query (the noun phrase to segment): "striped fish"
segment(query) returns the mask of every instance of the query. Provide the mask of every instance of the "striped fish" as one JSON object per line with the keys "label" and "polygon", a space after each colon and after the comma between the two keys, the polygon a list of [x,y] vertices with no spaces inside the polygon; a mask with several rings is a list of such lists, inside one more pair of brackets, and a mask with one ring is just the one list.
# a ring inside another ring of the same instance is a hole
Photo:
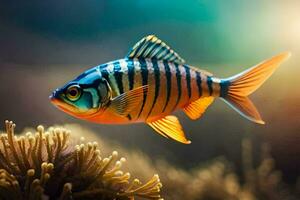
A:
{"label": "striped fish", "polygon": [[182,110],[186,113],[188,117],[194,120],[200,118],[207,108],[213,101],[217,97],[223,100],[241,115],[249,120],[261,124],[265,124],[259,113],[251,101],[248,97],[254,91],[271,75],[281,62],[289,57],[290,53],[283,53],[261,63],[243,72],[229,78],[221,79],[214,76],[210,73],[191,66],[187,65],[183,59],[167,45],[162,41],[153,35],[149,35],[141,40],[133,47],[125,58],[103,64],[90,69],[85,72],[59,89],[56,89],[50,97],[52,102],[60,109],[75,117],[89,121],[98,123],[117,124],[124,124],[142,122],[146,123],[152,127],[155,131],[163,136],[187,144],[191,142],[186,138],[184,132],[177,117],[171,114],[176,110]]}

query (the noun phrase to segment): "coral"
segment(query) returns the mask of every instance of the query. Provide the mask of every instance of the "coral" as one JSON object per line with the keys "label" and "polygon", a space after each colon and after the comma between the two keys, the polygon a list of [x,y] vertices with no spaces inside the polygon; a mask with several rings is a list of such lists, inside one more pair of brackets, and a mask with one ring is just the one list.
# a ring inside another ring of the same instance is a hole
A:
{"label": "coral", "polygon": [[[299,192],[294,191],[293,187],[286,184],[281,180],[281,172],[275,169],[275,163],[270,154],[270,149],[267,144],[263,144],[261,148],[261,161],[256,165],[253,160],[252,152],[253,152],[251,140],[247,139],[242,141],[242,155],[241,160],[243,164],[242,169],[243,173],[237,174],[229,161],[223,158],[216,159],[197,169],[187,171],[174,167],[167,163],[159,162],[161,178],[164,182],[164,198],[169,199],[178,200],[182,199],[195,200],[262,200],[294,200],[299,199]],[[177,188],[181,188],[178,192]]]}
{"label": "coral", "polygon": [[0,139],[0,199],[12,200],[16,199],[20,200],[25,199],[33,200],[38,199],[58,199],[62,200],[73,199],[129,200],[135,199],[135,197],[149,199],[161,199],[160,192],[161,184],[158,175],[154,175],[147,183],[142,184],[137,178],[130,182],[130,174],[122,172],[121,168],[126,159],[122,158],[118,159],[118,154],[115,150],[108,158],[102,158],[97,142],[91,143],[82,143],[78,145],[73,145],[74,141],[70,137],[70,131],[60,128],[49,128],[46,132],[43,126],[38,126],[35,135],[29,132],[25,135],[19,137],[14,135],[14,130],[15,126],[12,122],[6,121],[6,133],[1,134]]}
{"label": "coral", "polygon": [[[281,172],[276,167],[275,162],[270,153],[270,146],[264,142],[262,145],[253,145],[250,137],[241,141],[240,163],[243,164],[239,167],[229,161],[224,157],[215,158],[204,162],[200,162],[198,167],[192,168],[183,168],[175,165],[169,162],[164,158],[156,159],[151,158],[143,153],[139,149],[133,148],[127,148],[113,140],[99,136],[98,132],[95,132],[90,129],[85,128],[77,124],[66,124],[66,128],[72,130],[72,135],[79,133],[83,134],[88,140],[92,141],[96,140],[105,152],[105,155],[117,148],[129,161],[126,166],[130,169],[131,173],[143,180],[147,179],[147,174],[158,173],[164,185],[162,192],[163,197],[168,200],[263,200],[296,200],[300,199],[300,177],[298,185],[290,184],[285,183],[281,178]],[[182,163],[182,166],[186,166],[187,163]],[[254,154],[257,151],[261,153]]]}

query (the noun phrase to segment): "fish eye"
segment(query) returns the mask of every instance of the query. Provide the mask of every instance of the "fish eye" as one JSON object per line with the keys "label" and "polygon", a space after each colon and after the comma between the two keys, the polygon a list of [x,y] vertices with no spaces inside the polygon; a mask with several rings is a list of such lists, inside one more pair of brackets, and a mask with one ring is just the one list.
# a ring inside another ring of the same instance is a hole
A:
{"label": "fish eye", "polygon": [[81,94],[81,88],[77,85],[73,85],[69,87],[68,88],[66,92],[66,95],[69,100],[74,101],[78,99],[79,99],[79,98]]}

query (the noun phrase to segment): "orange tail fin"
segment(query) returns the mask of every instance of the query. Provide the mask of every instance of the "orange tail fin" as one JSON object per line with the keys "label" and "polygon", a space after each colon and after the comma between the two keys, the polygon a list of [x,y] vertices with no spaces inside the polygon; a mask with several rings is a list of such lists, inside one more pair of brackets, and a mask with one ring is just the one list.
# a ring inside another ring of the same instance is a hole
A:
{"label": "orange tail fin", "polygon": [[282,53],[251,68],[247,70],[229,78],[221,80],[221,96],[224,101],[235,110],[244,117],[251,121],[256,122],[254,123],[265,124],[261,117],[255,106],[247,96],[254,92],[257,89],[268,79],[279,65],[290,56],[290,53]]}

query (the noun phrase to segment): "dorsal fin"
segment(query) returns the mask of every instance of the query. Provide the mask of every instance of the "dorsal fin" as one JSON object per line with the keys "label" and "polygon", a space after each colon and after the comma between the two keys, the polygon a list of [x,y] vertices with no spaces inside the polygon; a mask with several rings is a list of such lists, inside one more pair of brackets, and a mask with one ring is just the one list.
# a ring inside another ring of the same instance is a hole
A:
{"label": "dorsal fin", "polygon": [[183,64],[185,63],[184,59],[183,59],[165,43],[159,39],[154,35],[150,35],[145,37],[135,44],[132,49],[131,49],[127,55],[127,57],[132,58],[155,58],[159,60],[165,60],[169,62],[175,62],[173,63]]}

